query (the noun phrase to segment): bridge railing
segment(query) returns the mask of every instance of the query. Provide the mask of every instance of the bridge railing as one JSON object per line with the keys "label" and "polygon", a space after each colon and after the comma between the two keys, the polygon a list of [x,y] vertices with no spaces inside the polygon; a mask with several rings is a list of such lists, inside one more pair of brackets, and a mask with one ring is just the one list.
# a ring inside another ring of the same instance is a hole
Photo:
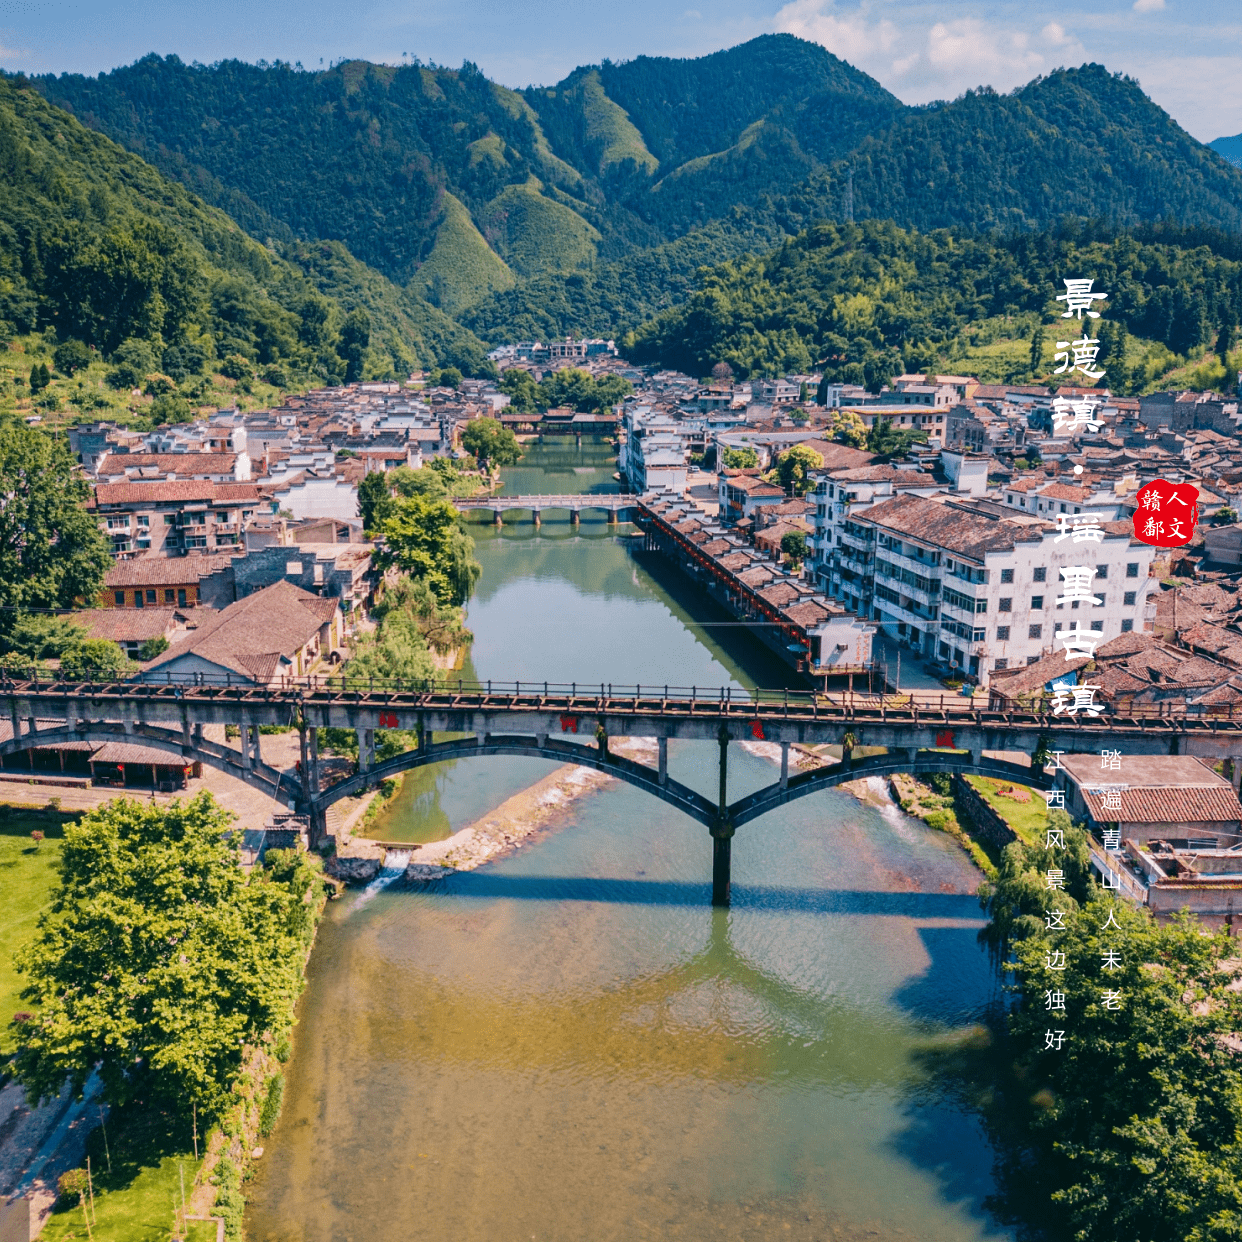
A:
{"label": "bridge railing", "polygon": [[1132,699],[1101,703],[1101,716],[1051,716],[1047,704],[993,707],[954,694],[923,691],[879,694],[862,691],[823,692],[807,689],[683,686],[669,684],[478,680],[403,680],[338,673],[285,676],[265,686],[240,676],[149,671],[134,681],[66,679],[58,671],[35,665],[28,669],[0,668],[0,694],[45,693],[72,698],[192,696],[296,700],[324,696],[356,701],[392,698],[433,699],[436,706],[451,705],[454,698],[478,705],[537,707],[543,700],[553,709],[570,705],[579,710],[615,708],[645,713],[672,710],[743,716],[747,714],[836,715],[874,720],[985,720],[1000,723],[1052,723],[1103,726],[1112,721],[1195,723],[1200,727],[1242,729],[1242,712],[1231,706],[1181,704],[1175,713],[1171,704],[1136,704]]}

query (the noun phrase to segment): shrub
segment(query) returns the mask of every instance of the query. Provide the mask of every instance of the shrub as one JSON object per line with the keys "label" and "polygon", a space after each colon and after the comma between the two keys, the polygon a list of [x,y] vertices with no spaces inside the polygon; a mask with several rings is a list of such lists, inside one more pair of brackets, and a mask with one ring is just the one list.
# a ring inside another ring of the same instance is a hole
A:
{"label": "shrub", "polygon": [[286,388],[289,383],[289,378],[284,368],[277,364],[273,363],[267,365],[262,369],[261,377],[264,382],[278,388]]}
{"label": "shrub", "polygon": [[85,1169],[78,1168],[68,1170],[60,1176],[57,1183],[58,1197],[56,1206],[61,1209],[77,1206],[87,1189],[87,1174]]}
{"label": "shrub", "polygon": [[58,345],[53,354],[54,365],[58,371],[65,375],[71,375],[76,371],[90,365],[92,355],[89,347],[80,341],[69,339]]}
{"label": "shrub", "polygon": [[283,1100],[284,1082],[283,1074],[277,1073],[268,1079],[265,1097],[260,1111],[259,1124],[259,1134],[265,1137],[270,1134],[278,1118]]}
{"label": "shrub", "polygon": [[169,376],[159,372],[153,372],[145,376],[143,389],[146,394],[156,397],[172,393],[176,391],[176,382]]}
{"label": "shrub", "polygon": [[226,377],[235,380],[251,377],[251,365],[248,359],[239,354],[230,354],[220,363],[219,372]]}
{"label": "shrub", "polygon": [[122,342],[112,354],[112,367],[106,375],[106,382],[115,389],[132,389],[139,386],[147,375],[157,371],[157,360],[151,344],[143,339],[131,338]]}

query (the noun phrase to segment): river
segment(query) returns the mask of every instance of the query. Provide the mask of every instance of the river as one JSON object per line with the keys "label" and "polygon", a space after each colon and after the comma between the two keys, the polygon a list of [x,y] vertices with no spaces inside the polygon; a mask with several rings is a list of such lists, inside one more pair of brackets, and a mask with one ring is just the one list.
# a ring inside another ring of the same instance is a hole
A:
{"label": "river", "polygon": [[[280,1119],[249,1188],[248,1233],[265,1242],[345,1242],[769,1238],[954,1242],[1013,1237],[986,1214],[993,1156],[978,1122],[927,1068],[925,1056],[973,1030],[997,998],[995,978],[978,941],[977,873],[949,838],[901,814],[875,786],[865,801],[839,789],[810,796],[740,830],[733,844],[734,905],[727,913],[709,909],[710,840],[705,830],[636,789],[617,784],[569,805],[561,821],[500,862],[426,886],[393,885],[362,905],[355,893],[329,907],[310,965]],[[781,671],[678,581],[600,520],[573,530],[564,522],[473,529],[485,575],[470,609],[474,670],[481,677],[722,685],[772,684]],[[428,776],[382,832],[426,840],[464,826],[552,768],[537,760],[476,759]],[[562,445],[534,449],[520,465],[522,490],[563,491],[565,470],[600,488],[610,481],[597,445],[571,451]],[[714,745],[670,744],[670,773],[714,797]],[[776,770],[768,756],[731,746],[730,799],[772,781]],[[539,486],[541,463],[558,482]]]}

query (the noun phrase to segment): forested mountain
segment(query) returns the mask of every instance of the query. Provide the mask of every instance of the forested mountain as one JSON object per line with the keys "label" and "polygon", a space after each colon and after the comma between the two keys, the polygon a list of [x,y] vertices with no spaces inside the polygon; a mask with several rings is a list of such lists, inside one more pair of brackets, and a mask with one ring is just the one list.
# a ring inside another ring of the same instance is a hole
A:
{"label": "forested mountain", "polygon": [[148,370],[187,376],[231,355],[323,382],[443,360],[478,364],[480,343],[454,322],[366,268],[337,243],[288,243],[287,258],[253,240],[226,213],[208,206],[135,156],[52,105],[21,79],[0,78],[0,329],[6,336],[51,327],[62,340],[76,340],[108,356],[129,350]]}
{"label": "forested mountain", "polygon": [[[329,238],[397,284],[473,325],[492,341],[531,331],[635,323],[684,286],[690,256],[726,257],[796,231],[814,219],[842,219],[852,173],[854,218],[891,219],[904,226],[1013,231],[1047,228],[1069,214],[1126,224],[1168,219],[1232,232],[1242,229],[1242,172],[1186,134],[1131,81],[1095,65],[1056,72],[1006,96],[983,88],[951,103],[912,109],[822,46],[774,34],[695,60],[652,58],[582,67],[554,87],[512,91],[489,81],[474,67],[382,66],[350,61],[316,73],[285,64],[225,62],[209,67],[154,56],[97,78],[67,75],[37,79],[38,90],[226,211],[258,240],[288,243]],[[592,324],[567,322],[582,305],[592,306]]]}
{"label": "forested mountain", "polygon": [[[1056,363],[1043,342],[1059,328],[1058,275],[1091,273],[1097,289],[1108,294],[1106,314],[1095,327],[1110,388],[1122,393],[1146,386],[1148,356],[1160,370],[1215,345],[1227,354],[1242,318],[1242,239],[1156,226],[1134,232],[1100,226],[1004,237],[956,236],[944,230],[922,235],[886,222],[870,221],[855,225],[817,224],[769,254],[724,263],[700,274],[699,288],[683,303],[642,327],[626,345],[630,356],[702,375],[722,361],[743,376],[803,372],[822,364],[829,379],[877,388],[898,373],[937,368],[973,329],[1003,320],[1008,334],[1037,339],[1011,379],[1048,380]],[[1145,343],[1142,353],[1131,348],[1131,335]],[[1219,381],[1226,380],[1222,356]]]}

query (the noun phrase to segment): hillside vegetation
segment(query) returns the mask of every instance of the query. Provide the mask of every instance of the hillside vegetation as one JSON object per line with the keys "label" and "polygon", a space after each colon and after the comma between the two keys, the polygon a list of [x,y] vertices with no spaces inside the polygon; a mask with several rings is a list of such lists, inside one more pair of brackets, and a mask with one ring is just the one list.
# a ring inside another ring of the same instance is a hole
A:
{"label": "hillside vegetation", "polygon": [[749,256],[702,271],[693,295],[640,328],[625,344],[632,357],[703,375],[721,361],[743,376],[806,371],[821,364],[830,380],[865,384],[874,391],[899,372],[931,369],[968,359],[981,378],[1013,381],[1054,379],[1052,350],[1034,356],[1028,346],[1006,360],[972,349],[1005,341],[1055,338],[1063,305],[1054,301],[1063,277],[1090,274],[1109,298],[1095,327],[1110,388],[1121,393],[1150,387],[1158,377],[1218,344],[1227,352],[1242,314],[1242,247],[1236,239],[1217,238],[1216,253],[1192,233],[1156,228],[1137,233],[1099,228],[988,238],[937,231],[925,234],[872,220],[858,225],[818,224],[765,256]]}
{"label": "hillside vegetation", "polygon": [[[195,65],[154,55],[95,79],[72,74],[37,79],[38,90],[226,211],[254,237],[277,248],[328,238],[396,284],[457,317],[490,342],[574,330],[616,333],[680,298],[692,277],[692,260],[715,262],[775,244],[821,219],[843,221],[851,178],[854,219],[890,219],[903,227],[981,232],[1047,231],[1069,216],[1128,225],[1164,221],[1234,233],[1242,229],[1242,171],[1186,134],[1130,80],[1096,65],[1057,71],[1005,96],[983,88],[950,103],[911,108],[820,45],[773,34],[697,59],[652,58],[580,67],[555,86],[513,91],[486,80],[476,67],[379,66],[353,60],[316,73],[283,63]],[[463,335],[453,347],[467,353],[478,344]]]}

